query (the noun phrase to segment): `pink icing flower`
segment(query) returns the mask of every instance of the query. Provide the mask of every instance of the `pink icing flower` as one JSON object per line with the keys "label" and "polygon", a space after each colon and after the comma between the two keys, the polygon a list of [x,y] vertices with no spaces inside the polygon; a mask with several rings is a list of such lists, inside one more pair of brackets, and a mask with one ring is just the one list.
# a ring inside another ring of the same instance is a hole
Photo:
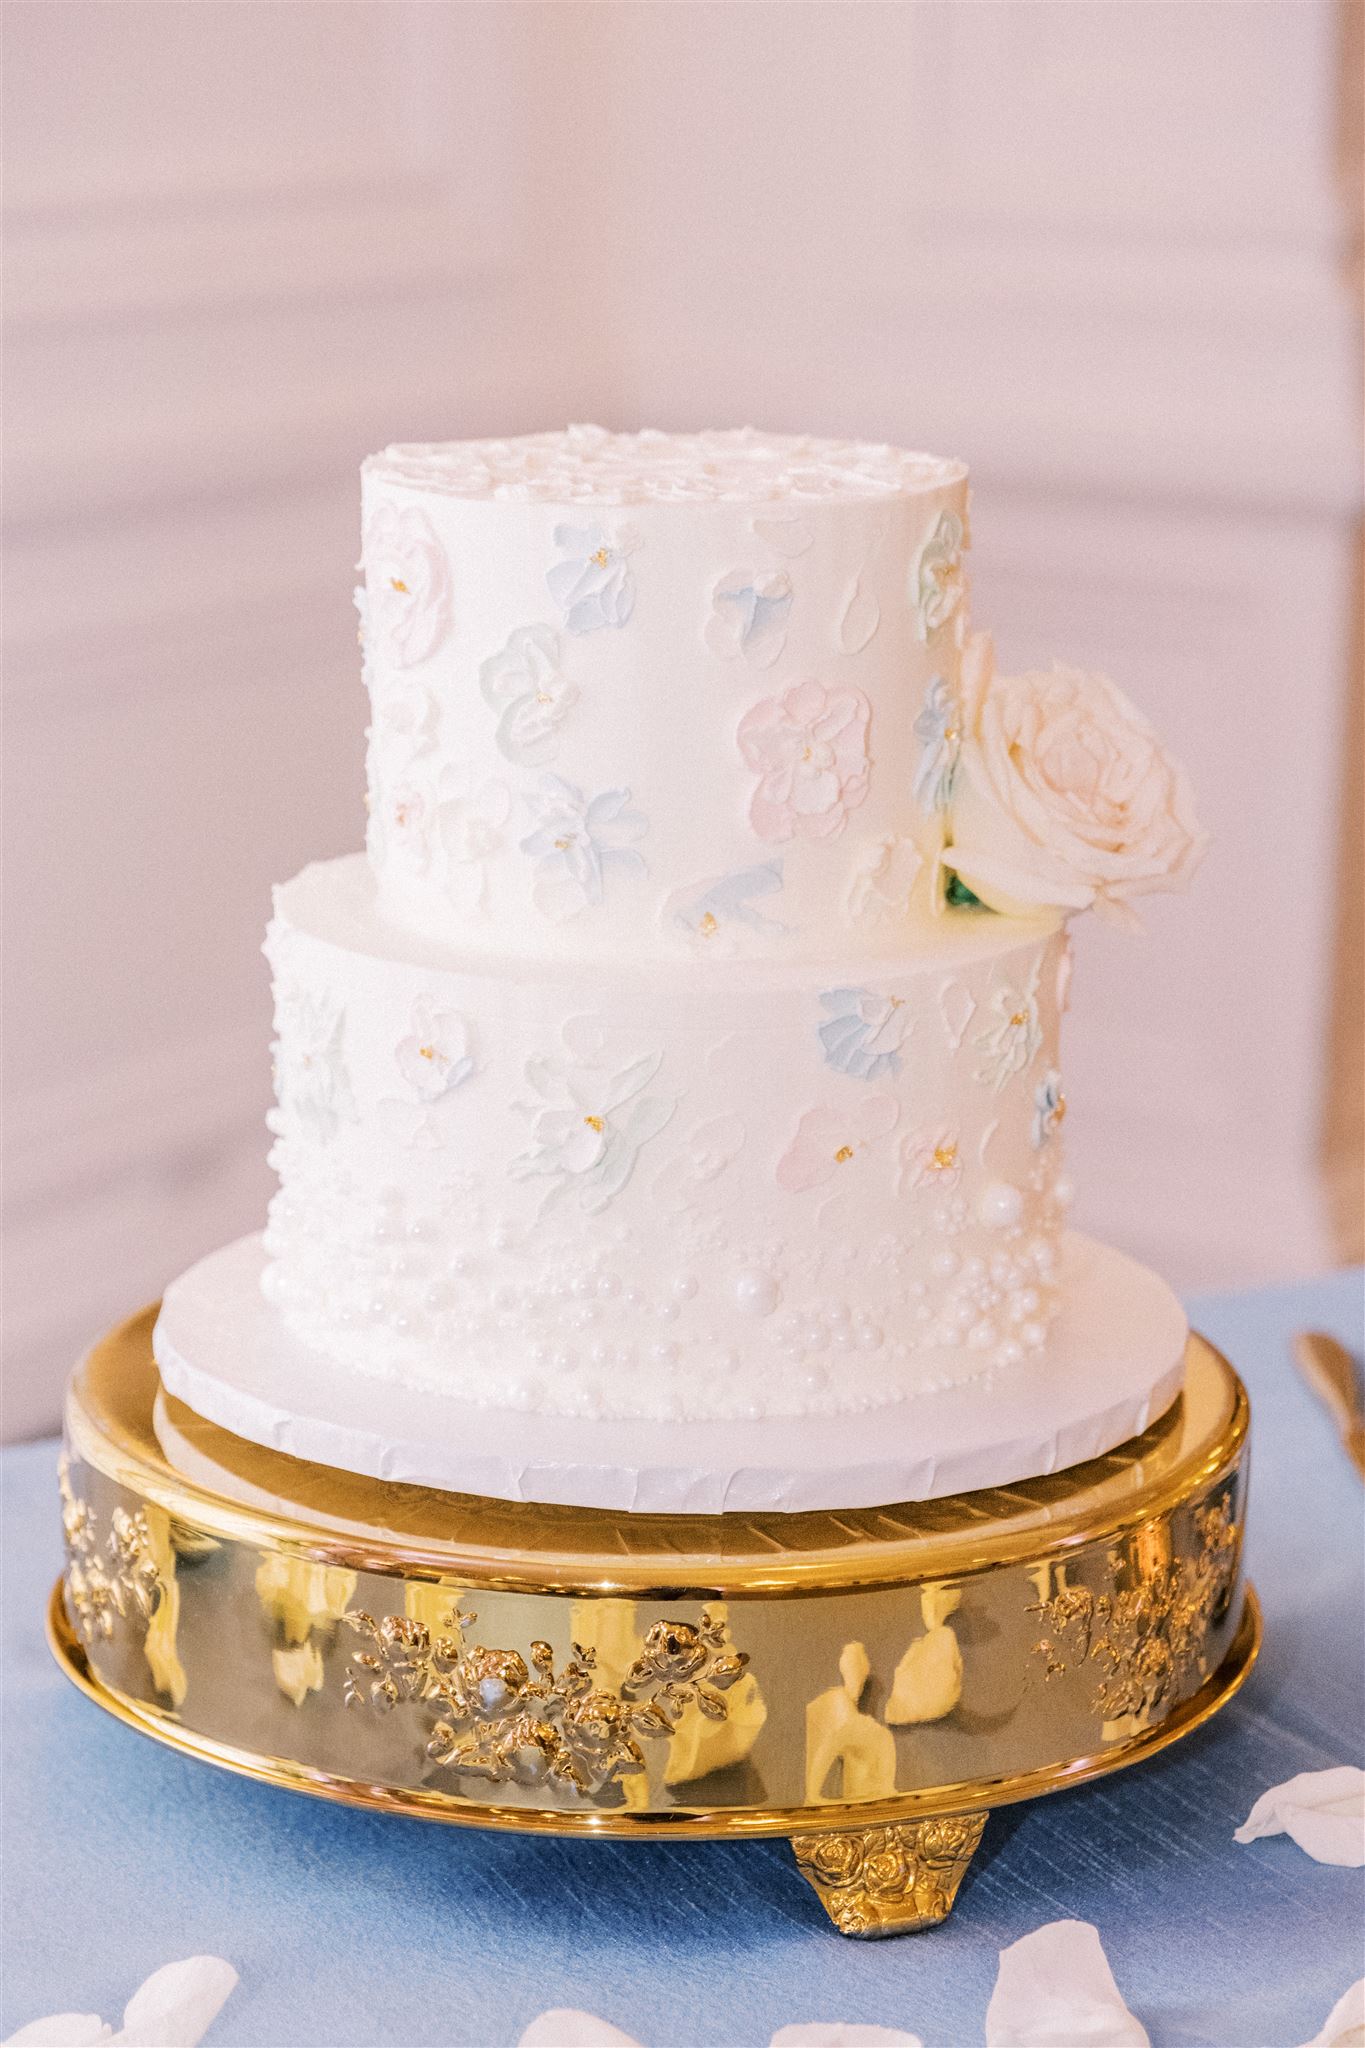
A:
{"label": "pink icing flower", "polygon": [[837,1108],[817,1107],[802,1114],[795,1138],[777,1165],[776,1180],[785,1191],[799,1193],[824,1184],[873,1142],[890,1134],[899,1117],[899,1105],[893,1096],[877,1095]]}
{"label": "pink icing flower", "polygon": [[373,638],[375,655],[382,663],[405,669],[427,658],[443,641],[451,622],[449,574],[445,555],[432,524],[419,507],[400,508],[388,500],[375,506],[364,533],[367,640]]}
{"label": "pink icing flower", "polygon": [[848,812],[864,800],[870,779],[867,745],[870,706],[864,694],[855,689],[807,681],[790,688],[783,697],[761,701],[744,714],[737,733],[744,760],[761,777],[750,806],[750,819],[759,837],[776,842],[801,837],[829,839],[843,832]]}

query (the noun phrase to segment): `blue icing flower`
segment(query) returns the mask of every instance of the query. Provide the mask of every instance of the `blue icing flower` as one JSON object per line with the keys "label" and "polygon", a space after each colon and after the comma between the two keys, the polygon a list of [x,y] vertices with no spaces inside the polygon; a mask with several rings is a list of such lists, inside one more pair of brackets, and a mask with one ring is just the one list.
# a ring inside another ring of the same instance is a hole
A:
{"label": "blue icing flower", "polygon": [[857,1079],[874,1079],[899,1073],[902,1065],[902,1049],[912,1030],[912,1017],[902,998],[884,995],[862,988],[840,988],[821,994],[821,1006],[830,1014],[817,1030],[828,1065]]}
{"label": "blue icing flower", "polygon": [[557,776],[543,776],[539,793],[526,796],[534,822],[533,829],[520,843],[522,850],[537,859],[536,903],[548,915],[562,920],[602,903],[608,873],[645,874],[647,865],[633,845],[648,830],[645,816],[629,809],[629,789],[609,790],[589,800],[580,789]]}
{"label": "blue icing flower", "polygon": [[554,564],[547,572],[547,585],[556,603],[563,609],[566,629],[573,634],[584,634],[606,627],[621,627],[630,617],[635,603],[635,582],[627,558],[638,544],[638,537],[626,529],[611,539],[600,524],[579,528],[561,524],[554,531],[555,546],[567,551],[566,558]]}
{"label": "blue icing flower", "polygon": [[766,668],[781,655],[794,596],[790,580],[784,571],[758,580],[748,571],[736,571],[722,579],[713,589],[713,613],[705,634],[712,651],[727,659],[740,655],[757,667]]}
{"label": "blue icing flower", "polygon": [[779,859],[733,872],[681,894],[671,905],[673,920],[698,937],[708,938],[722,926],[739,924],[767,936],[782,936],[789,928],[760,911],[751,899],[779,894],[783,886],[783,862]]}
{"label": "blue icing flower", "polygon": [[946,810],[950,803],[961,742],[959,704],[948,680],[941,675],[931,678],[924,707],[912,728],[922,750],[914,781],[914,795],[926,810]]}

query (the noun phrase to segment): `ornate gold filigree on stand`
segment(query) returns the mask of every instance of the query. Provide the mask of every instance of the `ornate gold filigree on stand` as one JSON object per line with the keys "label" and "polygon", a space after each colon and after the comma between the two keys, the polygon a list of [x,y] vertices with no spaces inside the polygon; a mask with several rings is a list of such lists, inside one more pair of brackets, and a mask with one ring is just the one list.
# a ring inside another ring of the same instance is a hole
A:
{"label": "ornate gold filigree on stand", "polygon": [[[992,1808],[1133,1765],[1204,1722],[1242,1683],[1259,1642],[1255,1599],[1240,1580],[1249,1410],[1235,1373],[1204,1344],[1192,1339],[1183,1399],[1140,1439],[1074,1470],[954,1499],[832,1514],[635,1517],[437,1494],[310,1466],[230,1437],[161,1396],[149,1345],[150,1310],[97,1346],[71,1383],[61,1484],[68,1563],[49,1616],[53,1646],[65,1670],[104,1710],[192,1755],[299,1791],[451,1823],[560,1833],[791,1837],[799,1868],[839,1931],[864,1938],[931,1927],[948,1915]],[[930,1764],[952,1755],[951,1779]]]}
{"label": "ornate gold filigree on stand", "polygon": [[989,1817],[983,1810],[942,1819],[890,1824],[862,1830],[793,1836],[792,1847],[799,1867],[816,1892],[839,1932],[864,1939],[917,1931],[936,1925],[948,1916]]}

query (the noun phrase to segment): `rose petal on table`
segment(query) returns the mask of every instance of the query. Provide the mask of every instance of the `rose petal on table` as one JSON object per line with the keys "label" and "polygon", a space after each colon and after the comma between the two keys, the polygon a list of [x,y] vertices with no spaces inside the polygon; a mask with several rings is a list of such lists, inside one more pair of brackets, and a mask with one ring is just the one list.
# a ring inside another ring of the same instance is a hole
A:
{"label": "rose petal on table", "polygon": [[1353,1766],[1342,1766],[1316,1772],[1303,1773],[1270,1788],[1256,1801],[1246,1822],[1234,1832],[1234,1840],[1242,1844],[1284,1832],[1315,1861],[1345,1867],[1365,1866],[1365,1771]]}
{"label": "rose petal on table", "polygon": [[4,2048],[93,2048],[93,2044],[109,2043],[112,2039],[112,2030],[95,2014],[63,2013],[32,2021],[5,2039]]}
{"label": "rose petal on table", "polygon": [[531,2022],[518,2040],[518,2048],[641,2048],[641,2044],[606,2020],[581,2010],[556,2008],[546,2011]]}
{"label": "rose petal on table", "polygon": [[1147,2032],[1123,2002],[1095,1927],[1082,1921],[1065,1920],[1047,1924],[1000,1952],[999,1972],[986,2017],[986,2048],[1151,2048]]}
{"label": "rose petal on table", "polygon": [[770,2048],[924,2048],[920,2038],[898,2029],[872,2024],[829,2022],[814,2022],[784,2026],[771,2037]]}
{"label": "rose petal on table", "polygon": [[95,2048],[95,2044],[108,2044],[108,2048],[196,2048],[239,1980],[236,1970],[221,1958],[203,1955],[168,1964],[150,1975],[129,2000],[118,2032],[94,2015],[66,2013],[31,2022],[9,2037],[3,2048]]}
{"label": "rose petal on table", "polygon": [[1350,1987],[1334,2007],[1322,2029],[1305,2048],[1365,2048],[1365,1977]]}

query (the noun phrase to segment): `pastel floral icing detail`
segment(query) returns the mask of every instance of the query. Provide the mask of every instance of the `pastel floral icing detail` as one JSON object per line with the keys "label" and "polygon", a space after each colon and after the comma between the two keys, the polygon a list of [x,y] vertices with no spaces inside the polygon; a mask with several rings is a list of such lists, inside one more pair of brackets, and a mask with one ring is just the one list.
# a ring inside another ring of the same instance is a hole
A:
{"label": "pastel floral icing detail", "polygon": [[292,988],[280,998],[275,1054],[279,1097],[288,1117],[296,1119],[311,1140],[325,1144],[333,1141],[343,1123],[355,1121],[357,1113],[342,1049],[344,1010],[335,999]]}
{"label": "pastel floral icing detail", "polygon": [[776,1171],[777,1184],[786,1192],[802,1193],[828,1183],[868,1148],[889,1135],[898,1121],[899,1105],[894,1097],[882,1094],[851,1099],[839,1108],[815,1107],[800,1117],[795,1138],[779,1161]]}
{"label": "pastel floral icing detail", "polygon": [[995,672],[989,637],[975,634],[964,653],[963,738],[952,791],[946,861],[964,884],[989,908],[1014,916],[1092,908],[1123,924],[1138,925],[1131,899],[1149,891],[1182,888],[1202,856],[1208,841],[1194,814],[1188,777],[1163,749],[1151,725],[1108,678],[1061,666],[1008,678]]}
{"label": "pastel floral icing detail", "polygon": [[419,997],[413,1004],[408,1034],[399,1042],[394,1055],[400,1074],[421,1102],[436,1102],[466,1081],[476,1069],[468,1020],[455,1011],[439,1009],[430,997]]}
{"label": "pastel floral icing detail", "polygon": [[754,518],[751,522],[751,531],[783,558],[794,559],[808,552],[814,543],[814,533],[800,518],[788,516]]}
{"label": "pastel floral icing detail", "polygon": [[901,997],[879,994],[861,987],[845,987],[822,993],[820,1001],[828,1016],[817,1029],[826,1062],[837,1070],[860,1080],[872,1080],[899,1073],[902,1065],[902,1051],[912,1029],[912,1012]]}
{"label": "pastel floral icing detail", "polygon": [[745,1125],[739,1117],[721,1116],[698,1125],[689,1135],[680,1151],[660,1169],[652,1184],[652,1196],[666,1210],[676,1213],[707,1203],[708,1191],[727,1170],[742,1150],[746,1137]]}
{"label": "pastel floral icing detail", "polygon": [[909,915],[911,900],[924,866],[923,854],[912,838],[891,836],[866,843],[859,853],[845,897],[845,912],[849,921],[866,929],[902,925]]}
{"label": "pastel floral icing detail", "polygon": [[1031,1130],[1032,1146],[1037,1150],[1043,1149],[1059,1130],[1066,1113],[1066,1099],[1063,1092],[1060,1073],[1055,1069],[1049,1069],[1038,1083],[1034,1093],[1034,1113]]}
{"label": "pastel floral icing detail", "polygon": [[705,881],[675,893],[665,905],[665,921],[681,928],[713,949],[738,927],[769,937],[786,935],[788,927],[757,908],[754,900],[780,895],[783,887],[783,864],[780,858]]}
{"label": "pastel floral icing detail", "polygon": [[930,1129],[917,1131],[901,1141],[899,1191],[949,1190],[957,1187],[963,1173],[959,1137],[948,1125],[941,1125]]}
{"label": "pastel floral icing detail", "polygon": [[428,658],[440,645],[452,623],[449,569],[441,543],[427,515],[418,506],[399,507],[387,499],[375,507],[365,527],[363,545],[366,597],[365,622],[367,655],[383,665],[408,668]]}
{"label": "pastel floral icing detail", "polygon": [[712,613],[704,632],[710,651],[727,660],[741,656],[754,667],[767,668],[778,659],[784,647],[793,594],[790,578],[784,571],[763,577],[745,569],[722,577],[712,592]]}
{"label": "pastel floral icing detail", "polygon": [[537,860],[536,902],[545,913],[561,921],[602,904],[609,875],[645,874],[647,865],[634,844],[648,831],[645,816],[629,809],[630,789],[612,789],[592,798],[560,777],[544,776],[539,791],[526,797],[534,822],[532,831],[520,841],[521,849]]}
{"label": "pastel floral icing detail", "polygon": [[498,748],[508,760],[529,767],[545,766],[557,756],[560,728],[579,696],[578,686],[562,673],[560,636],[550,627],[539,624],[514,630],[503,649],[482,662],[479,673],[483,698],[500,715],[495,737]]}
{"label": "pastel floral icing detail", "polygon": [[513,799],[506,784],[494,778],[479,780],[468,766],[451,766],[444,771],[438,788],[438,830],[445,867],[445,887],[456,909],[475,916],[487,909],[488,864],[503,847]]}
{"label": "pastel floral icing detail", "polygon": [[938,994],[938,1005],[949,1050],[956,1052],[961,1046],[967,1029],[976,1009],[976,1001],[969,988],[954,977],[941,984]]}
{"label": "pastel floral icing detail", "polygon": [[926,642],[947,624],[958,607],[964,594],[964,576],[962,558],[965,526],[957,513],[944,509],[916,557],[911,580],[911,599],[916,615],[919,637]]}
{"label": "pastel floral icing detail", "polygon": [[913,785],[914,795],[922,807],[928,812],[943,812],[949,807],[961,744],[961,710],[956,694],[947,678],[937,674],[930,680],[923,708],[914,723],[913,730],[922,747]]}
{"label": "pastel floral icing detail", "polygon": [[427,780],[410,774],[397,783],[382,801],[377,815],[372,816],[372,827],[379,842],[381,859],[389,859],[412,875],[420,877],[428,872],[431,864],[436,805],[434,792]]}
{"label": "pastel floral icing detail", "polygon": [[995,991],[990,1001],[991,1024],[974,1042],[982,1057],[976,1079],[999,1092],[1013,1076],[1027,1069],[1038,1050],[1042,1036],[1036,997],[1033,992],[1003,987]]}
{"label": "pastel floral icing detail", "polygon": [[764,700],[750,708],[739,724],[738,741],[744,760],[760,779],[750,804],[750,820],[759,837],[774,842],[801,837],[827,840],[843,832],[849,812],[865,800],[871,775],[868,753],[869,702],[860,690],[808,681],[792,686],[782,697]]}
{"label": "pastel floral icing detail", "polygon": [[626,624],[633,611],[637,586],[628,559],[640,543],[633,529],[623,528],[613,539],[599,523],[580,528],[561,523],[554,531],[554,544],[565,552],[565,558],[550,567],[546,579],[550,594],[563,611],[566,630],[576,635]]}
{"label": "pastel floral icing detail", "polygon": [[861,652],[872,640],[880,623],[880,607],[874,590],[863,584],[861,577],[856,577],[841,615],[838,632],[838,642],[841,653],[851,656]]}
{"label": "pastel floral icing detail", "polygon": [[604,1066],[538,1061],[527,1063],[527,1078],[540,1100],[525,1107],[532,1120],[530,1148],[511,1163],[510,1172],[517,1179],[548,1177],[550,1184],[541,1211],[568,1202],[590,1216],[602,1212],[631,1178],[640,1149],[667,1124],[675,1109],[674,1098],[644,1093],[662,1066],[662,1053],[646,1054],[614,1072]]}

